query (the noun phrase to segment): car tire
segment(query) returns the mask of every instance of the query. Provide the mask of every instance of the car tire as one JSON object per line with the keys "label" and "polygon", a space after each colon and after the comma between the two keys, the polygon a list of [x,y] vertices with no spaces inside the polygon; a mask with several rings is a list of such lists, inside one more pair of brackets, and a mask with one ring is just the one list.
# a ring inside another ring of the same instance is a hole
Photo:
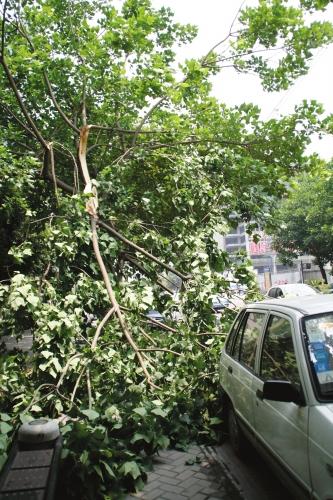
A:
{"label": "car tire", "polygon": [[245,458],[247,450],[247,441],[241,429],[235,412],[233,407],[230,403],[228,406],[228,421],[227,419],[228,425],[228,430],[229,440],[232,448],[237,455],[241,458]]}

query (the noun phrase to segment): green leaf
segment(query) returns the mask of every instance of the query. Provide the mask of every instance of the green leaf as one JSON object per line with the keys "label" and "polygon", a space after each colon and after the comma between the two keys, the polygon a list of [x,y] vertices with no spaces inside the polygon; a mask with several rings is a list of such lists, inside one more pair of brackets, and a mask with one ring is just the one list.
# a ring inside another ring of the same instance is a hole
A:
{"label": "green leaf", "polygon": [[223,421],[223,420],[217,417],[211,417],[209,421],[211,425],[218,425],[224,422]]}
{"label": "green leaf", "polygon": [[48,322],[48,326],[51,331],[55,329],[60,326],[61,323],[60,322],[55,320],[50,320],[52,321]]}
{"label": "green leaf", "polygon": [[31,290],[31,285],[29,284],[27,284],[20,287],[17,287],[16,291],[20,292],[23,297],[27,297],[27,296]]}
{"label": "green leaf", "polygon": [[20,420],[22,424],[27,423],[33,420],[35,418],[31,416],[31,415],[23,413],[21,413],[20,416]]}
{"label": "green leaf", "polygon": [[7,422],[11,420],[11,418],[8,414],[4,413],[0,413],[0,419],[5,422],[7,421]]}
{"label": "green leaf", "polygon": [[167,412],[166,412],[160,408],[155,408],[151,410],[151,414],[152,413],[156,415],[160,416],[164,418],[167,416]]}
{"label": "green leaf", "polygon": [[93,465],[93,468],[96,472],[102,481],[104,481],[103,475],[101,469],[99,465]]}
{"label": "green leaf", "polygon": [[81,414],[82,413],[89,418],[88,419],[93,421],[99,417],[99,413],[94,410],[90,409],[83,409],[85,410],[81,410]]}
{"label": "green leaf", "polygon": [[0,435],[0,450],[2,451],[6,451],[9,443],[10,442],[8,436],[6,435]]}
{"label": "green leaf", "polygon": [[53,359],[52,357],[52,362],[54,366],[57,371],[57,372],[61,372],[62,370],[62,368],[58,360],[58,358],[54,357]]}
{"label": "green leaf", "polygon": [[195,461],[195,459],[193,458],[188,458],[190,459],[186,460],[185,465],[194,465]]}
{"label": "green leaf", "polygon": [[79,457],[80,462],[85,465],[89,464],[90,462],[89,458],[89,454],[87,450],[84,450]]}
{"label": "green leaf", "polygon": [[131,443],[134,443],[138,441],[142,440],[148,443],[151,441],[147,434],[137,433],[136,432],[131,440]]}
{"label": "green leaf", "polygon": [[106,471],[109,476],[110,477],[114,479],[116,479],[116,477],[113,471],[109,465],[104,461],[102,460],[101,462],[104,466],[106,470]]}
{"label": "green leaf", "polygon": [[160,447],[164,449],[168,448],[170,444],[170,440],[167,436],[163,435],[158,438],[157,443]]}
{"label": "green leaf", "polygon": [[38,306],[37,305],[39,302],[39,298],[35,295],[29,294],[26,298],[27,302],[34,306]]}
{"label": "green leaf", "polygon": [[6,434],[10,432],[13,428],[14,427],[10,425],[6,422],[2,422],[4,421],[0,422],[0,430],[1,434]]}
{"label": "green leaf", "polygon": [[32,406],[30,410],[30,411],[35,412],[41,412],[42,410],[42,408],[38,405],[36,404]]}
{"label": "green leaf", "polygon": [[142,407],[137,407],[139,408],[135,408],[133,411],[143,417],[147,415],[147,411],[146,408]]}
{"label": "green leaf", "polygon": [[11,306],[13,310],[17,311],[20,307],[24,306],[26,302],[25,301],[21,296],[16,296],[11,302]]}
{"label": "green leaf", "polygon": [[50,351],[43,350],[40,354],[45,358],[48,359],[51,357],[52,357],[53,353]]}
{"label": "green leaf", "polygon": [[137,479],[141,474],[140,470],[136,462],[130,461],[128,461],[123,464],[119,470],[123,475],[129,475],[133,477],[133,479]]}

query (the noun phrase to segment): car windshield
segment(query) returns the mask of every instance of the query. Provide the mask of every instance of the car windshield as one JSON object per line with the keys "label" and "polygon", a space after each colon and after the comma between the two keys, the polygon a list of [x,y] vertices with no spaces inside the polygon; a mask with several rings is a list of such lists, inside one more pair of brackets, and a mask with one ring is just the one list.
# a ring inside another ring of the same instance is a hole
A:
{"label": "car windshield", "polygon": [[308,351],[312,369],[320,395],[324,397],[333,395],[333,312],[323,314],[304,318],[304,328],[308,341]]}

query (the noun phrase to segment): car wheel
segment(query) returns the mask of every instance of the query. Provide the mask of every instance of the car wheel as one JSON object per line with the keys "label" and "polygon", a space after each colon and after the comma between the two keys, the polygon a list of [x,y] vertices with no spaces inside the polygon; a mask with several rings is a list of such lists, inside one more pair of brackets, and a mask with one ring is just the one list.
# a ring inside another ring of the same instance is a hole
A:
{"label": "car wheel", "polygon": [[228,431],[230,443],[234,451],[238,456],[242,458],[245,456],[247,447],[247,442],[245,437],[239,425],[237,417],[235,413],[234,409],[230,403],[228,410]]}

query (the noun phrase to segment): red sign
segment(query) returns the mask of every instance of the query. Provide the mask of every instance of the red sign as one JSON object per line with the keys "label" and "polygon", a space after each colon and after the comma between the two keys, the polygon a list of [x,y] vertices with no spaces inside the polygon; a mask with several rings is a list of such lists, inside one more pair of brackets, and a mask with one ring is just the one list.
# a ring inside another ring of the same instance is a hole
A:
{"label": "red sign", "polygon": [[249,245],[250,255],[261,255],[263,254],[272,252],[271,243],[271,239],[265,235],[261,237],[260,242],[256,243],[252,240]]}

